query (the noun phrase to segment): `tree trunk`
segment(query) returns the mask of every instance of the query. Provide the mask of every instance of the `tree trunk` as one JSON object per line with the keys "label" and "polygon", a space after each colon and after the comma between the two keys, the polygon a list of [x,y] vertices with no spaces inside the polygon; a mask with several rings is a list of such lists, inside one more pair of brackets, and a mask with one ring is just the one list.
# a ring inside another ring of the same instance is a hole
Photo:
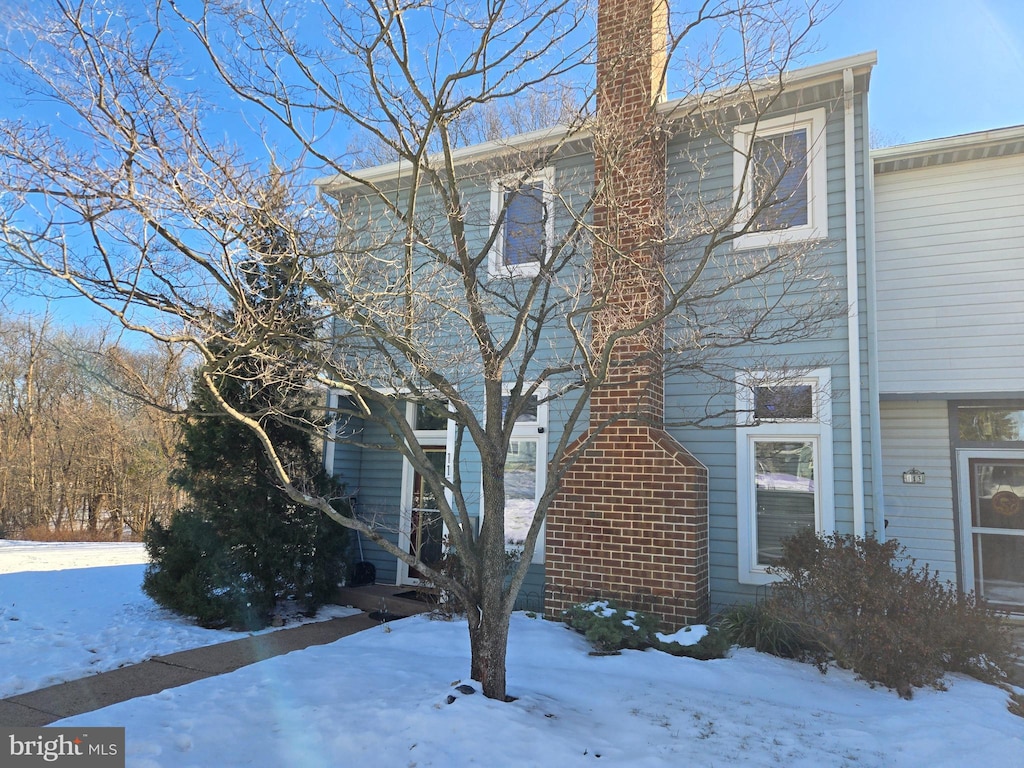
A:
{"label": "tree trunk", "polygon": [[[471,653],[471,677],[482,684],[485,697],[507,702],[506,685],[506,656],[510,617],[500,607],[500,599],[492,607],[469,607],[469,626]],[[476,616],[471,615],[473,611],[477,612]],[[487,604],[493,601],[484,600]]]}

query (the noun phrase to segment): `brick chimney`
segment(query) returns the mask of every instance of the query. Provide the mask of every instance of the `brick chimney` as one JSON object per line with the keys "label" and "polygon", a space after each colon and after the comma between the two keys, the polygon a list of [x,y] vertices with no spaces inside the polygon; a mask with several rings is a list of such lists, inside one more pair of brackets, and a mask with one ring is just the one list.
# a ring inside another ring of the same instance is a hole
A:
{"label": "brick chimney", "polygon": [[[643,332],[626,335],[612,346],[608,379],[591,397],[589,429],[575,445],[590,443],[566,475],[547,516],[545,611],[553,618],[573,603],[599,597],[658,614],[670,630],[706,618],[708,609],[707,470],[664,430],[663,325],[655,322]],[[660,270],[664,259],[666,187],[666,137],[655,106],[663,98],[667,39],[667,0],[600,0],[598,9],[597,126],[595,130],[594,297],[605,305],[594,320],[593,345],[599,350],[616,331],[636,327],[664,304]]]}

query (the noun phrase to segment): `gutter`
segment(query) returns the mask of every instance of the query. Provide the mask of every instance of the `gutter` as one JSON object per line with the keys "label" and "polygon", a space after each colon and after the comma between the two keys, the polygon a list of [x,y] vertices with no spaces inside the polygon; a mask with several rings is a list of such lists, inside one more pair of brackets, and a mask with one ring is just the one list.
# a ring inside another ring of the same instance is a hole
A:
{"label": "gutter", "polygon": [[[846,68],[843,72],[844,106],[844,161],[846,241],[846,266],[847,294],[850,305],[848,316],[848,336],[852,487],[853,501],[853,534],[862,538],[866,536],[863,448],[863,416],[860,343],[860,310],[857,239],[857,210],[854,73],[852,68]],[[869,164],[865,163],[865,174]]]}

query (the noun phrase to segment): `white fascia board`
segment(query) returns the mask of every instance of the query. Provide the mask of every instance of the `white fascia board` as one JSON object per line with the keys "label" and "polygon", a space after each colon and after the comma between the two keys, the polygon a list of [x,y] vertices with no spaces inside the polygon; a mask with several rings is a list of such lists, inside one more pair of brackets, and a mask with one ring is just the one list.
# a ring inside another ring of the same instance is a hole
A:
{"label": "white fascia board", "polygon": [[928,140],[871,150],[870,155],[874,164],[890,161],[944,154],[955,150],[987,146],[995,147],[1024,141],[1024,125],[1008,127]]}

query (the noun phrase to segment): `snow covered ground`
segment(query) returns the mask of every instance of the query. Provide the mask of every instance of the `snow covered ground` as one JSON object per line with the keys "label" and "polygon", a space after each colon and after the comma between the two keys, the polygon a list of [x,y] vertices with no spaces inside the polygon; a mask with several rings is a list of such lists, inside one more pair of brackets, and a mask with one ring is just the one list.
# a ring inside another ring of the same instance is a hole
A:
{"label": "snow covered ground", "polygon": [[[147,557],[142,543],[46,543],[0,540],[0,699],[173,652],[233,640],[247,633],[202,629],[157,606],[140,590]],[[317,619],[350,614],[354,611],[333,606],[319,612]]]}
{"label": "snow covered ground", "polygon": [[[137,768],[380,766],[626,766],[644,768],[715,766],[871,767],[1024,766],[1024,720],[1007,712],[1005,692],[959,675],[949,678],[949,692],[921,690],[909,702],[884,689],[872,689],[840,669],[823,676],[814,668],[739,649],[726,660],[700,662],[651,651],[593,658],[583,638],[559,625],[517,614],[513,621],[508,660],[509,692],[519,698],[509,705],[458,692],[455,685],[470,683],[466,623],[408,619],[192,684],[61,721],[59,725],[72,727],[125,726],[128,767]],[[0,575],[1,604],[43,602],[46,587],[32,587],[30,575],[21,574],[17,593]],[[138,574],[129,567],[113,570],[106,584],[131,595]],[[114,611],[123,631],[131,633],[138,616]],[[0,645],[0,670],[8,669],[4,647]]]}

